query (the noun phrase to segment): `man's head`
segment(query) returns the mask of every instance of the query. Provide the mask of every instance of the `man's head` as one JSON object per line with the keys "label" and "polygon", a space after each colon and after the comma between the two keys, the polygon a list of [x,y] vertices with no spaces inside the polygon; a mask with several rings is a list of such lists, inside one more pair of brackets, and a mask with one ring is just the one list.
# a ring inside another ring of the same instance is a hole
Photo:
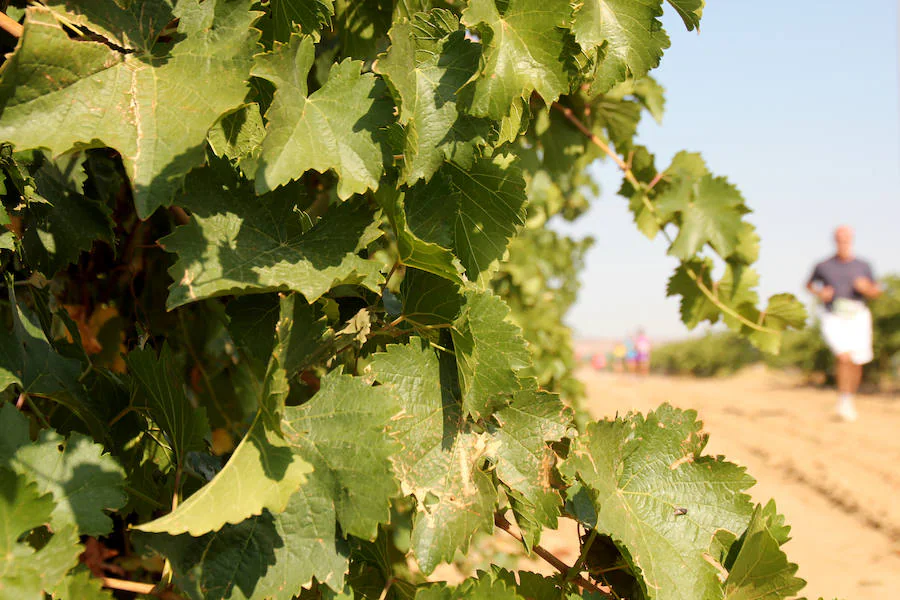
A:
{"label": "man's head", "polygon": [[836,229],[834,235],[837,257],[841,260],[847,261],[854,259],[853,248],[854,233],[852,228],[843,224]]}

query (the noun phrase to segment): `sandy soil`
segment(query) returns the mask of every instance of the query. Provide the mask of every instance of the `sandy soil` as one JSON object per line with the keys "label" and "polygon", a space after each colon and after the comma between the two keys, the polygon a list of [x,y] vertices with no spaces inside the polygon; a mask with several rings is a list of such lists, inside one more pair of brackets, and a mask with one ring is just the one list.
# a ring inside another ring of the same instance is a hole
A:
{"label": "sandy soil", "polygon": [[[784,547],[791,560],[801,565],[798,574],[809,582],[803,593],[811,598],[842,598],[848,600],[900,600],[900,396],[871,396],[858,398],[859,420],[851,425],[832,418],[835,393],[802,387],[785,375],[754,368],[732,378],[707,380],[654,377],[639,380],[629,376],[598,373],[586,368],[579,373],[588,390],[587,407],[595,418],[633,410],[649,411],[665,401],[679,407],[696,409],[710,435],[707,453],[721,454],[746,467],[759,483],[750,492],[759,503],[773,497],[793,528],[793,539]],[[544,540],[562,554],[570,555],[557,535]]]}

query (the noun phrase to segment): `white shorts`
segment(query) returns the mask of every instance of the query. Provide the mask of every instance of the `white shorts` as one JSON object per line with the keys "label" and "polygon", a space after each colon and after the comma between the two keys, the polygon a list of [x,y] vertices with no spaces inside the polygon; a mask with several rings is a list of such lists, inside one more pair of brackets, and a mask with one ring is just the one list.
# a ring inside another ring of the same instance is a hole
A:
{"label": "white shorts", "polygon": [[824,311],[821,316],[821,327],[823,336],[827,344],[835,355],[849,354],[852,362],[860,366],[873,361],[872,336],[872,318],[869,310],[862,302],[854,302],[850,310],[845,310],[832,312]]}

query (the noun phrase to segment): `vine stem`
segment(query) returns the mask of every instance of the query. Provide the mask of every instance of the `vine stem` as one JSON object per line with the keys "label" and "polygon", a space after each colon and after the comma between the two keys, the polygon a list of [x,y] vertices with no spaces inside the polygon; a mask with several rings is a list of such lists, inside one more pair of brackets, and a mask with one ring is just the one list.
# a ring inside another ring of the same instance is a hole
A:
{"label": "vine stem", "polygon": [[135,408],[129,405],[129,406],[123,409],[109,421],[107,427],[112,427],[116,423],[123,418],[130,412]]}
{"label": "vine stem", "polygon": [[150,595],[167,600],[182,600],[182,596],[168,590],[157,590],[156,586],[152,584],[127,580],[108,577],[101,577],[102,586],[112,589],[135,593],[139,594]]}
{"label": "vine stem", "polygon": [[396,579],[392,576],[389,576],[386,581],[385,585],[379,597],[379,600],[386,600],[388,593],[390,589],[393,585]]}
{"label": "vine stem", "polygon": [[[173,512],[177,509],[180,497],[180,490],[182,474],[182,466],[180,463],[176,466],[174,486],[174,491],[172,499],[171,510]],[[166,558],[164,563],[163,570],[161,574],[161,584],[168,587],[172,582],[174,571],[170,559]]]}
{"label": "vine stem", "polygon": [[593,575],[602,575],[610,572],[621,571],[625,571],[627,567],[621,565],[611,567],[599,569],[591,569],[589,572]]}
{"label": "vine stem", "polygon": [[575,564],[566,576],[566,581],[570,581],[574,577],[580,574],[584,565],[588,553],[598,534],[598,529],[593,528],[587,540],[582,547],[579,557]]}
{"label": "vine stem", "polygon": [[[571,123],[595,145],[614,161],[624,175],[626,180],[637,190],[645,188],[636,177],[628,164],[604,141],[595,134],[575,115],[571,109],[555,102],[551,106],[563,114]],[[778,333],[777,331],[750,320],[722,302],[715,293],[702,283],[698,274],[682,262],[687,274],[695,283],[700,291],[718,308],[723,312],[731,316],[746,326],[757,331],[768,333]],[[654,207],[649,201],[647,195],[643,193],[643,203],[653,216],[660,230],[671,246],[672,240],[670,236],[665,230]],[[652,189],[665,175],[664,170],[655,176],[645,191]]]}
{"label": "vine stem", "polygon": [[0,12],[0,28],[1,28],[15,38],[21,38],[23,31],[23,26],[3,12]]}
{"label": "vine stem", "polygon": [[[566,580],[577,585],[583,589],[595,591],[610,597],[612,596],[612,591],[610,587],[599,585],[592,582],[577,574],[569,579],[573,569],[560,559],[540,545],[536,544],[532,548],[535,553],[565,576]],[[524,542],[522,535],[518,532],[513,530],[511,523],[502,515],[498,513],[494,517],[495,525],[520,542]]]}
{"label": "vine stem", "polygon": [[164,504],[150,497],[136,489],[131,486],[125,485],[124,488],[126,492],[143,500],[148,503],[152,504],[158,508],[165,508]]}
{"label": "vine stem", "polygon": [[400,268],[401,264],[399,259],[394,262],[385,278],[385,282],[382,289],[387,289],[391,279],[395,272]]}
{"label": "vine stem", "polygon": [[35,414],[38,418],[45,428],[51,428],[50,424],[46,417],[33,400],[28,393],[24,394],[25,400],[29,407]]}
{"label": "vine stem", "polygon": [[182,466],[179,464],[176,468],[175,477],[173,498],[172,499],[172,513],[177,509],[179,503],[180,493],[181,480],[182,476]]}

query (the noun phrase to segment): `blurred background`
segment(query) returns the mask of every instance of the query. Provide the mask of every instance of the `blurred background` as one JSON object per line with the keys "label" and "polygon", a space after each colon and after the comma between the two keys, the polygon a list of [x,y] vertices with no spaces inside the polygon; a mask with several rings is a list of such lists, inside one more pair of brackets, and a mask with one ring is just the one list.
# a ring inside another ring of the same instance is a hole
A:
{"label": "blurred background", "polygon": [[[760,296],[786,291],[796,294],[811,310],[807,330],[786,333],[781,356],[764,355],[720,324],[688,331],[679,318],[679,298],[666,298],[666,282],[677,265],[661,237],[649,242],[632,224],[627,201],[616,195],[622,176],[611,162],[594,162],[590,168],[601,189],[585,216],[573,222],[554,221],[556,230],[576,238],[594,237],[580,278],[581,290],[565,321],[572,327],[586,411],[595,416],[652,410],[663,402],[697,410],[711,436],[708,451],[746,466],[759,483],[750,491],[758,502],[774,497],[793,528],[794,539],[784,548],[808,583],[807,597],[890,600],[900,597],[900,388],[900,104],[897,0],[863,0],[850,4],[826,0],[736,2],[721,0],[706,3],[700,35],[686,32],[672,10],[663,19],[673,42],[654,77],[666,88],[667,104],[662,126],[647,117],[641,121],[636,142],[648,146],[664,166],[680,148],[702,153],[712,171],[725,176],[743,192],[761,239]],[[875,360],[866,367],[857,423],[840,422],[834,416],[833,359],[816,327],[816,304],[805,288],[814,264],[833,254],[832,232],[841,223],[856,229],[856,254],[870,263],[887,292],[871,305],[875,321]],[[622,357],[633,348],[642,327],[653,344],[650,376],[632,372]]]}
{"label": "blurred background", "polygon": [[[814,264],[831,253],[833,228],[845,222],[857,230],[857,253],[870,261],[877,275],[900,272],[900,104],[898,97],[898,9],[896,0],[861,0],[851,5],[830,0],[764,0],[755,2],[707,1],[700,33],[686,31],[674,10],[665,12],[664,23],[673,43],[653,76],[665,87],[667,104],[662,126],[647,117],[640,122],[637,140],[657,154],[657,164],[666,164],[681,149],[702,153],[712,172],[724,175],[741,190],[754,213],[749,216],[762,238],[760,259],[756,266],[761,276],[761,296],[791,291],[807,303],[812,299],[803,289]],[[632,224],[626,200],[616,195],[622,175],[609,161],[591,166],[602,191],[586,216],[573,223],[559,222],[558,229],[576,237],[593,236],[596,242],[587,254],[580,296],[567,318],[578,339],[616,339],[643,325],[655,339],[675,339],[689,334],[678,317],[678,299],[665,297],[665,283],[678,262],[665,256],[666,244],[660,237],[650,243]]]}

